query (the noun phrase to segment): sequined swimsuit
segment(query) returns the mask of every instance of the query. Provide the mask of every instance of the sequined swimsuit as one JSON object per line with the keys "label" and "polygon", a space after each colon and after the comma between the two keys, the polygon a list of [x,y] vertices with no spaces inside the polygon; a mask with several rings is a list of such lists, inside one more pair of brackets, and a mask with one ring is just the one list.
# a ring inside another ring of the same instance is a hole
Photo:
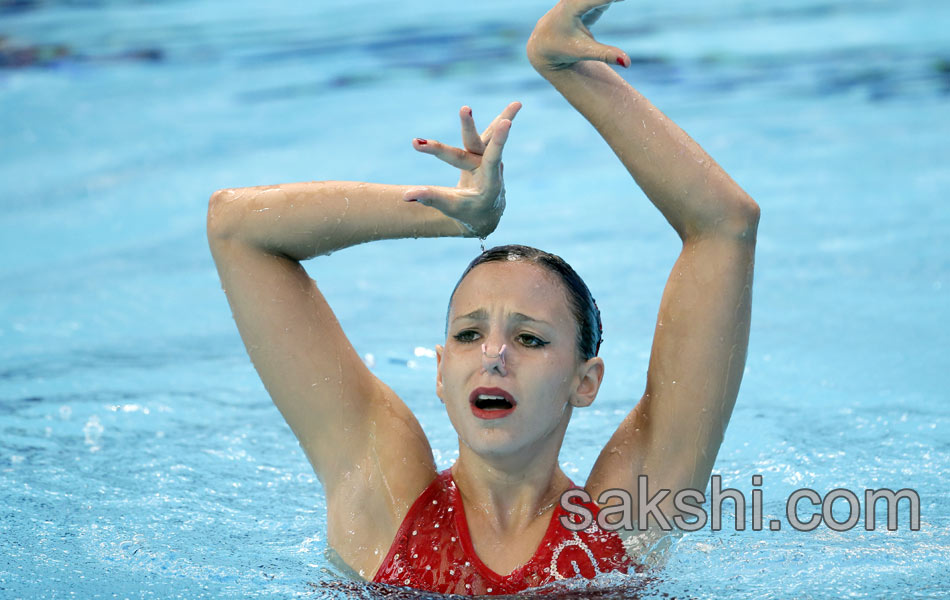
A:
{"label": "sequined swimsuit", "polygon": [[[572,532],[561,524],[560,517],[566,516],[579,523],[581,518],[556,505],[549,526],[534,556],[526,563],[507,575],[496,574],[478,558],[472,543],[460,495],[450,471],[446,470],[440,474],[415,501],[399,528],[391,548],[374,578],[374,582],[405,586],[432,592],[477,595],[509,594],[579,575],[590,579],[599,573],[611,571],[627,572],[637,565],[625,553],[620,537],[615,533],[600,529],[595,522],[582,531]],[[582,504],[589,509],[596,516],[598,510],[596,504]]]}

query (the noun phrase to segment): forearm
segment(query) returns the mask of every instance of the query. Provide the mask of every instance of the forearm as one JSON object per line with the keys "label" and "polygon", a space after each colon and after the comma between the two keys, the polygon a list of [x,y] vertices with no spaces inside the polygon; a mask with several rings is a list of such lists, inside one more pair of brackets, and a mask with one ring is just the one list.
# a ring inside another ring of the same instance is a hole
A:
{"label": "forearm", "polygon": [[219,190],[212,195],[208,214],[208,235],[211,240],[237,240],[268,252],[302,260],[373,240],[413,237],[467,237],[472,235],[462,224],[435,209],[402,199],[408,186],[336,181],[326,181]]}
{"label": "forearm", "polygon": [[713,231],[725,230],[744,235],[757,218],[757,207],[751,199],[705,151],[671,120],[664,115],[607,64],[584,60],[561,70],[537,69],[600,133],[647,196],[661,212],[683,239]]}

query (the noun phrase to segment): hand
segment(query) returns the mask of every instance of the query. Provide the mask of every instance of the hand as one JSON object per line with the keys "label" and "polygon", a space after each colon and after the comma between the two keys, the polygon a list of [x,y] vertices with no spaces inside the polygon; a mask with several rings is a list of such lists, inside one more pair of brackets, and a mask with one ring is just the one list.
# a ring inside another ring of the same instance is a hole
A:
{"label": "hand", "polygon": [[445,145],[437,141],[417,138],[413,142],[413,147],[420,152],[433,155],[445,162],[462,170],[459,181],[455,188],[435,187],[414,187],[406,191],[404,199],[433,207],[464,225],[473,236],[484,238],[496,228],[505,207],[505,193],[502,176],[503,168],[501,161],[502,151],[511,126],[511,121],[523,105],[514,101],[506,107],[480,135],[476,129],[471,109],[464,106],[460,111],[462,137],[464,149]]}
{"label": "hand", "polygon": [[598,43],[594,38],[588,27],[598,20],[603,13],[615,0],[562,0],[538,21],[527,44],[527,54],[532,65],[541,73],[566,69],[575,63],[586,60],[596,61],[627,67],[631,64],[629,56],[618,48]]}

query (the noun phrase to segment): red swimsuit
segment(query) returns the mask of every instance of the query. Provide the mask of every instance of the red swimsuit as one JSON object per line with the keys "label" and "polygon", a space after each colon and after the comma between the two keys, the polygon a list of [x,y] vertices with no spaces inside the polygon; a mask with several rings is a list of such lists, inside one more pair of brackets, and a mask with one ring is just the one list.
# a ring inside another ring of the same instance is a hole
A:
{"label": "red swimsuit", "polygon": [[[509,594],[580,575],[589,579],[602,572],[617,571],[625,573],[637,564],[627,556],[618,534],[600,529],[595,522],[584,531],[572,532],[561,524],[560,517],[565,515],[580,523],[580,517],[567,512],[558,504],[554,509],[550,524],[538,549],[530,560],[507,575],[496,574],[477,557],[472,543],[460,495],[449,470],[445,470],[427,488],[412,505],[397,533],[392,546],[375,577],[374,582],[405,586],[433,592],[474,595],[495,594]],[[596,517],[599,508],[594,504],[584,504]]]}

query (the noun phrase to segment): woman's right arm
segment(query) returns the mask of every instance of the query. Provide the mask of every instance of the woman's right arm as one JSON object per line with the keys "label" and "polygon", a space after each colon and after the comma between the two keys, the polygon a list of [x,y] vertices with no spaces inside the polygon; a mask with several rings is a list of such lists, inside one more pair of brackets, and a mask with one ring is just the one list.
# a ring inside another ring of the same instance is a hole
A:
{"label": "woman's right arm", "polygon": [[364,365],[314,281],[307,274],[300,261],[368,241],[398,238],[487,235],[496,225],[504,205],[499,158],[516,107],[508,107],[487,133],[480,153],[449,148],[433,141],[413,146],[453,164],[466,161],[458,188],[417,187],[348,182],[313,182],[215,191],[210,200],[207,225],[209,244],[237,326],[252,361],[273,400],[296,435],[322,483],[327,496],[329,542],[354,568],[371,578],[373,566],[364,556],[383,558],[399,524],[412,502],[436,474],[430,447],[420,426],[404,402]]}
{"label": "woman's right arm", "polygon": [[406,407],[367,369],[342,330],[332,310],[299,261],[365,242],[387,238],[461,236],[468,231],[458,222],[432,208],[405,201],[402,196],[409,187],[351,182],[314,182],[215,191],[210,201],[207,226],[209,243],[231,310],[251,359],[268,392],[304,448],[329,495],[340,477],[374,449],[365,446],[373,438],[401,426],[410,437],[405,443],[417,459],[410,464],[432,465],[426,440]]}

